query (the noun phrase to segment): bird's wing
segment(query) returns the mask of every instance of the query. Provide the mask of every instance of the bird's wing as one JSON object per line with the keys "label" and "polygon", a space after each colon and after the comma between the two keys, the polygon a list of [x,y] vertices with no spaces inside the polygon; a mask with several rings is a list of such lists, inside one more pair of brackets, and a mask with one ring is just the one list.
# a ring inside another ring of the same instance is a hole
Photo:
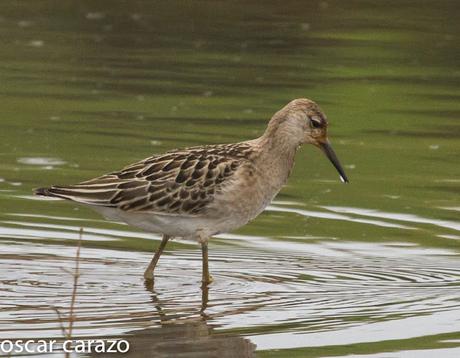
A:
{"label": "bird's wing", "polygon": [[73,185],[65,186],[55,186],[35,190],[37,195],[53,196],[91,205],[117,208],[125,211],[142,212],[154,212],[167,214],[198,215],[204,211],[218,193],[231,181],[234,174],[241,164],[246,161],[251,151],[251,146],[245,143],[197,147],[173,151],[150,157],[126,167],[120,171],[111,173]]}

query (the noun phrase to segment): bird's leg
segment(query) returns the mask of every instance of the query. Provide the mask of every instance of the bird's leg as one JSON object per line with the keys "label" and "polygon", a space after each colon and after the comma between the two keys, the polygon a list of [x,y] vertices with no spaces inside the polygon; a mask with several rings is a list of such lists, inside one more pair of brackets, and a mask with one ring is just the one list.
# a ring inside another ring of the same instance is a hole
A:
{"label": "bird's leg", "polygon": [[144,273],[144,278],[147,280],[153,281],[154,277],[154,270],[158,262],[161,255],[165,248],[167,243],[170,238],[170,236],[164,234],[161,242],[160,245],[154,255],[152,259]]}
{"label": "bird's leg", "polygon": [[209,287],[205,285],[202,285],[202,294],[201,307],[200,311],[204,318],[206,318],[206,315],[205,317],[204,313],[208,306],[208,299],[209,291]]}
{"label": "bird's leg", "polygon": [[205,287],[213,281],[212,277],[209,273],[208,252],[208,243],[209,242],[205,241],[201,243],[202,253],[202,267],[203,265],[202,272],[202,287]]}

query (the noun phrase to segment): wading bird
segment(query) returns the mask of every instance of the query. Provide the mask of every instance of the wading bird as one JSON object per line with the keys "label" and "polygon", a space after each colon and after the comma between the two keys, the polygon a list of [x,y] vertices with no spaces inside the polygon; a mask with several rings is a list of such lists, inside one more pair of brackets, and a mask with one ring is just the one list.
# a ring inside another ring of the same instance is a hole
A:
{"label": "wading bird", "polygon": [[258,216],[277,194],[286,182],[293,168],[295,155],[301,144],[312,144],[323,151],[338,171],[343,182],[349,182],[327,138],[328,123],[326,117],[317,104],[309,99],[295,99],[273,115],[263,135],[255,139],[232,144],[207,145],[175,150],[153,156],[111,173],[73,185],[59,185],[34,190],[36,195],[66,199],[89,206],[109,219],[122,221],[139,228],[164,235],[162,240],[144,274],[146,280],[153,281],[155,267],[169,239],[179,237],[199,241],[202,249],[202,282],[204,287],[212,281],[208,265],[208,241],[212,235],[237,229]]}

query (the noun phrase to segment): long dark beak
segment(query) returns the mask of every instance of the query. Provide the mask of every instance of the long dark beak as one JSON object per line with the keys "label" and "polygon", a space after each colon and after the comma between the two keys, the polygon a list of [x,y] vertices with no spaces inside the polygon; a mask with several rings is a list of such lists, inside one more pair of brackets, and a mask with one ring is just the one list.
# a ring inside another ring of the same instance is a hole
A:
{"label": "long dark beak", "polygon": [[321,142],[320,141],[319,146],[334,166],[338,172],[340,176],[341,181],[345,183],[349,182],[347,177],[342,166],[341,165],[333,149],[328,140],[324,141],[326,142]]}

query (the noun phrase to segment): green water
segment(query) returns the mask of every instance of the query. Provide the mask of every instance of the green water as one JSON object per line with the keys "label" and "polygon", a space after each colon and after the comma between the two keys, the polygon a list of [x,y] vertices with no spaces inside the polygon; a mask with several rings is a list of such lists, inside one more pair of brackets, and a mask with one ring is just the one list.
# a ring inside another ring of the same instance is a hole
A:
{"label": "green water", "polygon": [[[139,355],[201,357],[218,353],[222,356],[299,357],[453,357],[460,354],[460,164],[460,4],[455,1],[195,1],[148,2],[144,1],[29,1],[0,1],[0,271],[0,338],[50,338],[62,336],[53,306],[68,308],[72,283],[61,267],[72,267],[79,227],[83,227],[82,270],[77,306],[76,337],[127,336]],[[304,147],[297,155],[295,168],[288,184],[259,219],[231,234],[222,234],[210,242],[210,267],[216,281],[211,285],[206,312],[201,313],[200,266],[199,248],[186,242],[173,242],[160,262],[155,290],[143,286],[142,273],[160,237],[104,220],[91,210],[61,201],[34,200],[30,192],[34,187],[77,182],[114,170],[150,155],[179,147],[246,140],[260,135],[272,114],[292,99],[306,96],[318,102],[330,120],[330,138],[352,183],[342,185],[333,167],[315,147]]]}

